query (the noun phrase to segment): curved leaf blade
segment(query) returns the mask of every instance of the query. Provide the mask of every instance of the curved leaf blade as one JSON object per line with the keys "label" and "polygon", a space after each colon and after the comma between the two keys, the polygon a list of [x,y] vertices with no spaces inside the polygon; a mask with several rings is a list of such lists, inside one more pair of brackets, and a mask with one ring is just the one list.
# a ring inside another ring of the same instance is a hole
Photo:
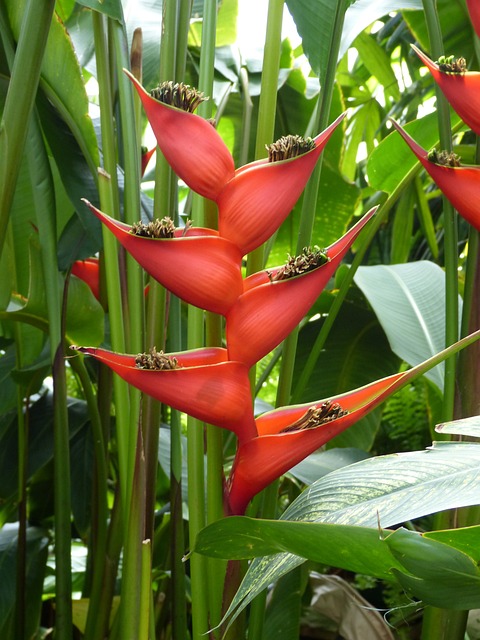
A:
{"label": "curved leaf blade", "polygon": [[[317,522],[372,527],[376,527],[378,517],[381,527],[390,527],[408,520],[446,509],[472,505],[480,503],[480,446],[475,443],[459,443],[445,442],[436,444],[431,449],[371,458],[343,468],[329,474],[313,484],[294,501],[283,514],[281,520],[300,522]],[[252,563],[226,615],[236,617],[254,597],[270,584],[303,562],[302,558],[287,552],[256,559]]]}
{"label": "curved leaf blade", "polygon": [[[388,338],[392,351],[413,367],[445,348],[445,275],[442,269],[433,263],[425,261],[404,264],[365,266],[359,267],[353,279],[373,308]],[[443,390],[444,368],[442,363],[425,374],[431,380]],[[461,298],[458,304],[461,308]]]}

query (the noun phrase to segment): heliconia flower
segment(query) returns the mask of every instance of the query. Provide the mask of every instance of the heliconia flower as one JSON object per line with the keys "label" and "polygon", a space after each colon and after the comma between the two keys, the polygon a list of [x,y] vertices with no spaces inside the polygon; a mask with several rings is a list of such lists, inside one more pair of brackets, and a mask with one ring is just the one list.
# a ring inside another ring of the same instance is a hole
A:
{"label": "heliconia flower", "polygon": [[435,162],[437,154],[429,153],[414,141],[411,137],[402,127],[392,120],[392,123],[434,181],[461,216],[465,218],[471,225],[480,231],[480,167],[468,166],[448,166]]}
{"label": "heliconia flower", "polygon": [[227,361],[227,351],[219,347],[205,348],[170,354],[164,354],[153,349],[150,353],[137,355],[121,354],[99,348],[75,346],[72,349],[91,356],[105,364],[127,382],[143,392],[172,407],[202,421],[233,431],[241,442],[256,435],[248,368],[243,363]]}
{"label": "heliconia flower", "polygon": [[412,45],[417,54],[431,73],[436,82],[452,107],[464,122],[474,131],[480,135],[480,72],[468,71],[461,71],[453,72],[448,70],[451,66],[446,58],[446,64],[438,63],[433,61],[416,47]]}
{"label": "heliconia flower", "polygon": [[87,258],[89,259],[75,261],[72,266],[71,273],[85,282],[89,287],[96,298],[100,301],[100,281],[99,262],[98,258]]}
{"label": "heliconia flower", "polygon": [[200,116],[163,103],[157,100],[148,93],[132,74],[125,70],[125,72],[134,85],[139,95],[151,126],[156,137],[158,145],[173,170],[190,187],[202,196],[215,200],[226,183],[234,174],[234,164],[232,156],[224,142],[212,124]]}
{"label": "heliconia flower", "polygon": [[[153,237],[147,229],[140,235],[135,232],[132,226],[114,219],[100,211],[89,202],[85,201],[88,207],[112,232],[124,247],[149,274],[173,293],[194,306],[224,315],[237,299],[243,290],[243,283],[241,273],[241,255],[235,244],[219,236],[217,231],[198,227],[189,227],[172,229],[173,237]],[[157,226],[161,226],[161,221],[157,221]]]}
{"label": "heliconia flower", "polygon": [[238,447],[229,481],[229,507],[232,515],[242,515],[249,501],[269,484],[333,438],[352,426],[404,385],[479,338],[479,330],[409,370],[386,377],[362,387],[326,400],[281,408],[265,413],[256,419],[257,437],[243,442]]}
{"label": "heliconia flower", "polygon": [[[236,243],[244,255],[261,245],[281,224],[294,206],[305,186],[327,142],[346,114],[340,116],[316,138],[304,140],[298,136],[286,136],[270,146],[273,150],[274,160],[264,159],[247,164],[235,171],[233,159],[227,147],[213,126],[199,116],[161,102],[148,93],[130,73],[126,72],[139,94],[160,148],[177,175],[196,192],[217,202],[219,209],[219,227],[220,235]],[[282,148],[283,153],[275,153],[275,149]]]}
{"label": "heliconia flower", "polygon": [[292,277],[282,279],[285,275],[285,267],[269,269],[253,274],[244,280],[244,292],[226,315],[226,333],[229,359],[242,361],[251,366],[278,345],[298,324],[318,297],[338,267],[357,236],[376,211],[374,207],[343,236],[324,251],[325,260],[312,269],[304,265],[305,254],[291,261]]}
{"label": "heliconia flower", "polygon": [[466,0],[466,2],[472,24],[476,33],[479,38],[480,36],[480,3],[476,0]]}
{"label": "heliconia flower", "polygon": [[[236,243],[244,256],[265,242],[287,217],[300,196],[326,144],[346,114],[342,114],[328,127],[311,141],[300,139],[300,145],[307,144],[311,149],[290,157],[287,149],[285,155],[287,159],[264,159],[253,162],[238,169],[234,176],[220,193],[216,201],[219,209],[219,229],[220,235]],[[278,145],[288,147],[295,144],[299,136],[287,136],[274,143],[271,147]]]}

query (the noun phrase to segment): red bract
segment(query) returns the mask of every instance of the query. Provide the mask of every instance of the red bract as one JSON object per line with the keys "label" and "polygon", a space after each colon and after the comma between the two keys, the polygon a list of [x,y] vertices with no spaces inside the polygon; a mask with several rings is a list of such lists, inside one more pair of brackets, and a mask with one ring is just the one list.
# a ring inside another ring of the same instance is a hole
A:
{"label": "red bract", "polygon": [[342,114],[327,128],[315,138],[315,148],[298,156],[284,160],[271,162],[266,159],[257,161],[240,168],[218,196],[217,201],[219,209],[219,229],[220,235],[236,243],[244,256],[265,242],[280,225],[291,211],[301,194],[328,140],[346,115]]}
{"label": "red bract", "polygon": [[89,259],[75,261],[72,266],[71,273],[85,282],[89,287],[96,298],[100,301],[100,285],[99,262],[98,258],[87,258]]}
{"label": "red bract", "polygon": [[233,159],[228,149],[214,128],[201,117],[164,104],[149,95],[133,76],[127,72],[128,76],[134,84],[139,94],[159,145],[167,160],[179,177],[196,192],[217,202],[219,209],[219,235],[236,243],[243,256],[261,245],[281,224],[294,206],[305,186],[327,142],[346,114],[341,115],[327,128],[314,139],[315,148],[295,157],[280,161],[270,162],[266,159],[250,163],[234,171]]}
{"label": "red bract", "polygon": [[480,72],[453,73],[441,71],[438,65],[416,47],[412,45],[417,54],[430,71],[433,77],[452,107],[464,122],[473,130],[480,135]]}
{"label": "red bract", "polygon": [[109,367],[127,382],[143,392],[172,407],[202,421],[233,431],[241,442],[256,436],[248,369],[243,363],[227,361],[227,351],[221,348],[206,348],[171,354],[177,361],[179,367],[171,369],[153,369],[139,368],[136,364],[136,356],[111,352],[104,349],[89,347],[72,347],[73,349],[92,356]]}
{"label": "red bract", "polygon": [[330,261],[312,270],[288,279],[275,281],[271,279],[280,268],[269,269],[252,275],[244,281],[244,292],[226,315],[226,330],[229,359],[242,361],[251,366],[278,345],[298,324],[318,297],[339,265],[358,234],[375,213],[375,208],[370,211],[340,239],[325,250]]}
{"label": "red bract", "polygon": [[332,403],[338,402],[348,413],[314,428],[304,429],[281,433],[307,413],[307,409],[319,407],[326,401],[322,400],[317,402],[281,408],[262,415],[256,421],[258,437],[245,442],[239,446],[235,459],[230,482],[229,504],[232,514],[241,515],[252,498],[267,486],[324,444],[350,427],[376,407],[412,377],[414,373],[413,369],[380,380],[332,399]]}
{"label": "red bract", "polygon": [[208,229],[191,227],[186,229],[177,229],[175,238],[149,238],[131,233],[131,226],[114,219],[100,211],[87,201],[85,201],[94,214],[110,229],[125,248],[149,274],[173,293],[194,306],[224,315],[237,299],[243,290],[241,271],[241,255],[235,244],[219,236],[217,231]]}
{"label": "red bract", "polygon": [[156,149],[153,146],[153,148],[142,153],[141,158],[141,175],[143,176],[146,170],[148,164],[152,156]]}
{"label": "red bract", "polygon": [[190,187],[202,196],[215,200],[226,183],[234,174],[234,162],[229,150],[211,123],[199,116],[165,104],[152,97],[135,78],[131,73],[125,70],[125,72],[136,88],[160,148],[166,159],[177,175]]}
{"label": "red bract", "polygon": [[451,167],[438,164],[429,160],[427,151],[415,142],[403,128],[392,120],[392,123],[437,185],[459,213],[463,217],[478,230],[480,230],[480,167],[466,166]]}
{"label": "red bract", "polygon": [[469,12],[471,21],[475,31],[478,37],[480,37],[480,4],[478,0],[466,0],[467,7]]}

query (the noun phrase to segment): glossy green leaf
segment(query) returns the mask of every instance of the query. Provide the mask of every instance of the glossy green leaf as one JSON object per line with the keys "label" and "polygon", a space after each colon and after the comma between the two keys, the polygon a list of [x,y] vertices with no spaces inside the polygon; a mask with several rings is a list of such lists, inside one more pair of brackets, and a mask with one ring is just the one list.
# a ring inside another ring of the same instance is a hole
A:
{"label": "glossy green leaf", "polygon": [[[75,344],[91,344],[97,346],[102,342],[104,333],[104,313],[100,303],[96,300],[88,286],[80,279],[71,276],[69,284],[66,325],[66,334],[69,341]],[[38,246],[33,241],[30,252],[30,283],[27,301],[15,295],[6,311],[0,311],[0,319],[9,319],[27,323],[46,331],[48,327],[48,321],[41,264]],[[59,273],[58,278],[58,284],[63,295],[63,280]]]}
{"label": "glossy green leaf", "polygon": [[480,525],[475,526],[453,529],[427,532],[423,534],[425,538],[438,541],[453,548],[463,552],[471,558],[478,564],[480,563]]}
{"label": "glossy green leaf", "polygon": [[353,44],[371,75],[375,77],[384,88],[387,96],[396,101],[400,99],[400,92],[397,80],[389,58],[383,48],[378,44],[373,36],[363,32],[358,35]]}
{"label": "glossy green leaf", "polygon": [[[67,123],[88,161],[92,172],[99,164],[98,148],[94,130],[88,111],[88,102],[81,70],[70,38],[64,26],[58,17],[54,16],[49,33],[42,66],[40,87]],[[25,10],[26,0],[8,0],[6,4],[14,37],[18,40],[22,17]]]}
{"label": "glossy green leaf", "polygon": [[[370,185],[374,188],[391,194],[407,176],[418,164],[417,159],[396,131],[384,138],[368,159],[367,170]],[[438,142],[439,137],[436,112],[404,125],[405,130],[422,146],[426,149],[434,147]],[[460,122],[458,116],[452,112],[452,128]]]}
{"label": "glossy green leaf", "polygon": [[[29,427],[30,431],[28,450],[28,466],[27,477],[30,478],[49,462],[53,457],[53,395],[49,392],[31,406]],[[11,420],[0,421],[0,498],[6,499],[17,491],[18,485],[18,426],[15,416],[11,416]],[[72,438],[89,420],[84,400],[69,399],[68,404],[70,434]]]}
{"label": "glossy green leaf", "polygon": [[311,484],[328,473],[342,467],[367,458],[368,454],[359,449],[341,447],[332,449],[316,451],[290,470],[289,473],[306,484]]}
{"label": "glossy green leaf", "polygon": [[[297,522],[316,522],[371,527],[388,527],[437,511],[480,503],[480,447],[477,443],[438,443],[429,450],[383,456],[368,459],[332,472],[309,487],[287,509],[280,519]],[[297,556],[285,553],[254,560],[251,565],[228,613],[237,615],[261,590],[304,561]]]}
{"label": "glossy green leaf", "polygon": [[86,7],[102,13],[108,17],[115,19],[121,22],[123,18],[123,13],[121,0],[78,0],[78,4],[82,5]]}
{"label": "glossy green leaf", "polygon": [[292,522],[256,519],[238,516],[225,519],[208,526],[198,534],[194,551],[216,558],[243,559],[287,552],[318,563],[372,576],[383,579],[392,580],[391,567],[402,568],[402,564],[396,560],[381,538],[392,532],[386,531],[380,532],[378,528],[374,528],[304,522]]}
{"label": "glossy green leaf", "polygon": [[[425,261],[395,265],[360,266],[354,277],[354,281],[361,290],[373,308],[388,338],[392,350],[412,367],[442,350],[445,346],[444,330],[445,324],[445,276],[443,270],[434,263]],[[431,380],[443,390],[443,363],[425,374]],[[461,308],[461,298],[459,302]]]}
{"label": "glossy green leaf", "polygon": [[436,426],[436,431],[440,433],[453,434],[463,436],[471,436],[480,438],[480,416],[476,415],[468,418],[463,418],[458,420],[442,423]]}
{"label": "glossy green leaf", "polygon": [[[439,19],[443,43],[446,55],[455,55],[455,57],[463,56],[469,61],[473,60],[475,56],[475,49],[472,36],[472,27],[464,3],[460,0],[436,0],[436,9]],[[423,49],[428,52],[430,43],[425,17],[422,11],[416,12],[405,11],[404,17],[415,37],[419,42]]]}
{"label": "glossy green leaf", "polygon": [[[336,4],[328,0],[287,0],[287,5],[296,25],[298,32],[301,37],[304,51],[312,68],[322,81],[329,55],[331,43],[330,38],[333,28]],[[343,56],[358,34],[377,19],[393,11],[401,9],[422,9],[422,3],[418,0],[358,0],[352,3],[346,13],[339,57]]]}
{"label": "glossy green leaf", "polygon": [[[25,637],[31,638],[35,636],[39,625],[42,600],[42,589],[48,551],[48,542],[47,532],[39,528],[29,526],[27,530],[26,549],[26,579],[25,583],[26,591],[25,596],[26,610],[25,623],[26,621]],[[0,636],[5,639],[18,637],[15,630],[16,586],[16,577],[18,534],[18,525],[8,523],[0,531]]]}
{"label": "glossy green leaf", "polygon": [[408,593],[422,600],[427,604],[441,608],[463,610],[480,608],[480,570],[474,561],[463,552],[443,544],[435,540],[426,538],[417,533],[399,530],[384,540],[392,553],[403,566],[404,570],[394,569],[394,574]]}

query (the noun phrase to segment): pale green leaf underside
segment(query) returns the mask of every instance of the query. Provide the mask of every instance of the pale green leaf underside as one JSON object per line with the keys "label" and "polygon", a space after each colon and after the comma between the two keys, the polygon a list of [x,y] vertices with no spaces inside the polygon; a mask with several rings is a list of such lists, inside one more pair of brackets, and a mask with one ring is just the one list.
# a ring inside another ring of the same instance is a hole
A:
{"label": "pale green leaf underside", "polygon": [[[445,348],[445,274],[440,267],[428,261],[391,265],[360,266],[354,277],[355,282],[370,303],[388,338],[392,351],[410,365],[414,366],[427,359]],[[441,389],[443,389],[444,367],[443,363],[424,374]]]}

